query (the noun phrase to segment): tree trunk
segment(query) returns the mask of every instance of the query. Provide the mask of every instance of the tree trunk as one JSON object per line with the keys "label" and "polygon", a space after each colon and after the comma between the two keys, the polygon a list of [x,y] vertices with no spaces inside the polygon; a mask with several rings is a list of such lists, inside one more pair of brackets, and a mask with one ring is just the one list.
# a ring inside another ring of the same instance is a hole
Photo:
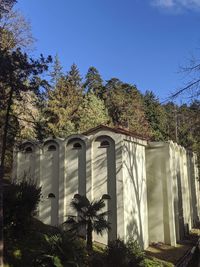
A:
{"label": "tree trunk", "polygon": [[93,250],[93,248],[92,244],[93,246],[92,241],[92,224],[91,220],[88,221],[87,230],[87,248],[88,254],[91,254]]}
{"label": "tree trunk", "polygon": [[0,171],[0,266],[2,267],[3,265],[3,252],[4,248],[3,237],[3,183],[4,173],[5,157],[7,145],[7,140],[9,123],[10,113],[12,103],[13,93],[13,89],[11,88],[9,95],[5,119],[3,134],[1,142],[2,148],[1,152]]}

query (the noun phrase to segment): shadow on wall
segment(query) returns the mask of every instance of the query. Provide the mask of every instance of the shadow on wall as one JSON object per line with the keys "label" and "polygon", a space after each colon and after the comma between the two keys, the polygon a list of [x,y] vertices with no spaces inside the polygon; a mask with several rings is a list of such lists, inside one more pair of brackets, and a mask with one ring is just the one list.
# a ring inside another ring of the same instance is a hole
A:
{"label": "shadow on wall", "polygon": [[[128,222],[126,227],[127,233],[127,238],[132,237],[139,242],[140,246],[144,248],[144,238],[143,233],[144,229],[143,225],[145,222],[142,217],[145,211],[141,210],[143,205],[142,204],[144,194],[143,194],[145,183],[143,169],[143,157],[140,151],[138,151],[138,145],[131,142],[126,142],[123,147],[123,153],[127,156],[125,161],[123,162],[128,175],[130,178],[129,186],[132,186],[128,190],[132,189],[131,200],[129,203]],[[139,173],[139,167],[140,169],[141,173]],[[127,209],[127,207],[124,208]]]}
{"label": "shadow on wall", "polygon": [[64,208],[65,212],[65,216],[75,215],[75,213],[71,207],[70,204],[75,194],[86,195],[86,146],[85,142],[81,139],[76,137],[72,137],[74,138],[69,139],[66,145],[66,152],[65,156],[66,162],[66,167],[64,175],[65,182],[64,183],[65,199]]}
{"label": "shadow on wall", "polygon": [[[178,206],[179,218],[178,223],[179,221],[179,239],[181,240],[183,239],[185,234],[184,233],[184,224],[183,207],[183,201],[182,194],[181,179],[181,175],[179,170],[177,173],[177,183],[178,191],[177,189],[178,193]],[[176,229],[178,228],[177,226]]]}
{"label": "shadow on wall", "polygon": [[130,219],[129,223],[126,228],[127,230],[128,240],[129,238],[138,241],[141,246],[143,244],[143,240],[141,240],[142,236],[140,236],[140,232],[138,228],[138,223],[135,218],[137,216],[135,211],[130,213],[131,221]]}
{"label": "shadow on wall", "polygon": [[70,185],[71,187],[72,185],[74,177],[76,180],[77,178],[77,183],[75,183],[75,187],[71,188],[73,192],[77,193],[77,192],[81,195],[85,195],[86,193],[86,145],[84,141],[78,138],[73,138],[68,141],[67,146],[66,156],[67,162],[67,173],[66,178],[68,183],[69,181]]}
{"label": "shadow on wall", "polygon": [[111,137],[107,136],[99,136],[94,140],[93,145],[93,157],[92,168],[93,172],[92,179],[92,186],[93,194],[94,198],[100,198],[104,194],[108,194],[111,198],[107,203],[107,209],[109,212],[108,216],[108,220],[111,224],[111,229],[108,233],[107,237],[108,241],[115,240],[117,237],[117,220],[116,187],[116,161],[115,142]]}
{"label": "shadow on wall", "polygon": [[[44,197],[43,204],[42,202],[41,209],[41,216],[45,219],[48,224],[54,225],[58,225],[58,218],[59,196],[59,174],[60,170],[59,165],[59,156],[60,148],[58,143],[53,140],[48,140],[50,141],[45,142],[43,148],[43,156],[41,164],[42,164],[42,173],[41,180],[42,190]],[[49,198],[50,193],[54,194],[55,198]]]}

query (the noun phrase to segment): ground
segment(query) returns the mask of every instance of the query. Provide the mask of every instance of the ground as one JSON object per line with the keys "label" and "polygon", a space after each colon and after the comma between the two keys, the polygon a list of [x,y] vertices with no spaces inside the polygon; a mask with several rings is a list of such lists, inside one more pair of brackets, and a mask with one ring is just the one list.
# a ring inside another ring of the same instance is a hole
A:
{"label": "ground", "polygon": [[196,245],[197,240],[200,236],[200,228],[194,228],[196,229],[192,229],[190,233],[185,240],[181,241],[176,247],[174,247],[161,243],[155,243],[150,245],[146,250],[146,255],[150,258],[155,258],[159,260],[162,260],[167,263],[171,264],[171,266],[175,266],[188,251],[191,250],[194,245]]}

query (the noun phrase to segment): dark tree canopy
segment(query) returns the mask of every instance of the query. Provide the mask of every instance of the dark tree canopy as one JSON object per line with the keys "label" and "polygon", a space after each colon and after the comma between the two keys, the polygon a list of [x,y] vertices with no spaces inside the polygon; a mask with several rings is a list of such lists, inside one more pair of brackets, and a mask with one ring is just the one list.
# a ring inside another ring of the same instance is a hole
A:
{"label": "dark tree canopy", "polygon": [[9,12],[17,1],[18,0],[1,0],[0,3],[0,20],[4,14]]}
{"label": "dark tree canopy", "polygon": [[85,88],[87,92],[92,92],[97,96],[101,98],[102,98],[103,88],[103,81],[98,71],[95,67],[90,67],[88,70],[88,71],[85,78],[86,78],[84,85]]}

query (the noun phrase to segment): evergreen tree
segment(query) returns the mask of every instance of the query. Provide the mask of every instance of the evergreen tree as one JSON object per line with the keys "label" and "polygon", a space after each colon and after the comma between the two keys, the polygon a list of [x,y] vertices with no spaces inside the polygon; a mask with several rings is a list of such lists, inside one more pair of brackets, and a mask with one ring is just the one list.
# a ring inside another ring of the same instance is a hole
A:
{"label": "evergreen tree", "polygon": [[22,116],[15,111],[15,106],[17,102],[21,103],[21,107],[24,99],[28,100],[29,92],[36,95],[40,93],[39,89],[47,83],[40,78],[40,74],[48,68],[48,64],[51,60],[49,57],[46,61],[42,55],[39,60],[29,59],[26,53],[22,53],[20,49],[15,50],[17,51],[11,52],[0,50],[0,92],[3,97],[0,100],[0,106],[4,109],[1,114],[1,140],[0,144],[1,158],[1,168],[4,169],[6,153],[7,149],[10,144],[10,139],[8,142],[8,137],[12,137],[13,142],[21,120],[20,116]]}
{"label": "evergreen tree", "polygon": [[50,73],[51,80],[50,80],[52,87],[56,87],[56,85],[61,77],[62,77],[63,73],[62,72],[62,67],[57,53],[56,55],[53,62],[54,63],[53,66],[52,71]]}
{"label": "evergreen tree", "polygon": [[67,74],[67,78],[68,82],[78,90],[82,90],[82,83],[81,85],[82,80],[79,70],[76,64],[73,63],[70,70]]}
{"label": "evergreen tree", "polygon": [[35,124],[37,120],[38,116],[38,110],[36,105],[37,97],[38,97],[35,93],[31,91],[26,91],[28,92],[21,92],[21,96],[19,101],[19,99],[14,99],[13,104],[12,111],[13,109],[13,114],[12,114],[18,121],[18,134],[16,140],[17,141],[25,139],[36,139],[37,135],[35,129]]}
{"label": "evergreen tree", "polygon": [[166,113],[167,119],[167,124],[166,135],[167,135],[166,139],[171,140],[175,142],[178,142],[178,131],[179,133],[178,126],[178,118],[179,120],[178,111],[178,106],[172,102],[168,102],[167,104],[163,105],[163,107]]}
{"label": "evergreen tree", "polygon": [[94,94],[102,99],[103,93],[103,81],[98,71],[95,67],[90,67],[86,75],[86,79],[84,85],[86,92],[93,92]]}
{"label": "evergreen tree", "polygon": [[20,101],[22,94],[26,92],[31,91],[35,93],[39,93],[40,89],[46,82],[40,78],[40,74],[44,71],[48,69],[48,64],[51,60],[49,57],[47,60],[42,56],[39,60],[29,59],[28,55],[23,53],[18,48],[15,52],[10,52],[0,49],[0,92],[3,91],[4,99],[0,99],[0,106],[4,106],[5,111],[1,118],[2,127],[1,130],[2,130],[0,144],[0,230],[0,265],[3,265],[3,219],[3,179],[5,175],[6,155],[8,150],[9,138],[13,133],[13,128],[15,131],[15,125],[12,123],[14,118],[18,123],[18,119],[13,114],[13,104],[15,99]]}
{"label": "evergreen tree", "polygon": [[89,129],[97,126],[101,124],[107,125],[110,120],[108,113],[103,100],[99,99],[92,91],[84,96],[84,98],[79,108],[78,113],[79,120],[78,123],[78,131],[81,132],[87,131]]}
{"label": "evergreen tree", "polygon": [[69,81],[68,77],[63,76],[59,80],[55,88],[49,92],[49,96],[46,109],[45,110],[45,114],[47,121],[48,128],[50,133],[55,136],[64,137],[68,135],[76,132],[77,114],[78,108],[82,100],[82,96],[79,90]]}
{"label": "evergreen tree", "polygon": [[128,127],[132,131],[138,134],[141,134],[146,136],[150,134],[149,129],[148,122],[146,119],[142,99],[141,95],[135,86],[128,84],[124,83],[118,79],[114,78],[107,82],[105,89],[106,89],[105,94],[105,102],[108,109],[109,116],[111,117],[114,125],[119,126],[124,126]]}
{"label": "evergreen tree", "polygon": [[146,91],[144,95],[144,105],[146,117],[147,118],[151,128],[152,133],[152,137],[155,141],[164,140],[166,139],[167,133],[167,116],[165,111],[152,91]]}

